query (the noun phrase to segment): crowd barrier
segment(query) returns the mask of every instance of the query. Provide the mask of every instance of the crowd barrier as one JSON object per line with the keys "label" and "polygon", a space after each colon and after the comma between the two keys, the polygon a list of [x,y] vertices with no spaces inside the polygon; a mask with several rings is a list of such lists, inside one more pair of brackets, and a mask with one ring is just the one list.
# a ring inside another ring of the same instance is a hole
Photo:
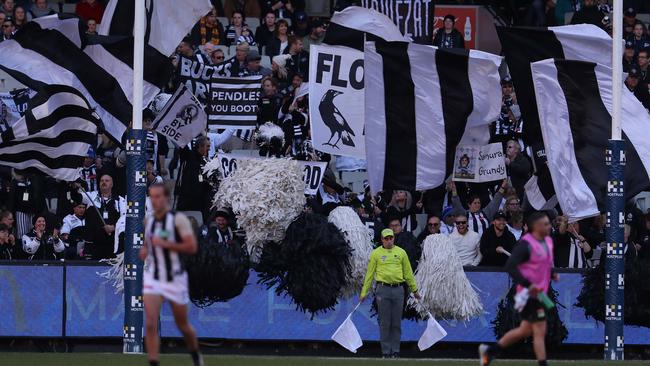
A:
{"label": "crowd barrier", "polygon": [[[107,267],[80,263],[60,263],[40,264],[11,262],[0,264],[0,306],[3,316],[0,326],[0,337],[123,337],[123,307],[122,294],[115,294],[114,289],[96,274]],[[247,287],[240,296],[226,303],[218,303],[203,309],[191,306],[190,318],[200,337],[209,338],[247,340],[327,341],[356,304],[357,299],[343,300],[331,311],[313,316],[297,311],[289,298],[275,295],[274,291],[257,284],[257,275],[252,271]],[[465,322],[441,320],[441,325],[449,332],[444,342],[476,342],[495,341],[491,323],[496,315],[498,303],[506,294],[511,284],[507,274],[500,272],[491,272],[479,269],[468,269],[468,278],[478,290],[485,309],[483,316]],[[581,308],[573,306],[581,288],[581,273],[574,272],[561,273],[561,281],[553,286],[559,291],[560,315],[569,331],[567,344],[603,344],[604,324],[586,318]],[[377,319],[371,315],[371,303],[367,300],[352,318],[364,340],[374,341],[378,339]],[[625,329],[626,344],[650,344],[650,328],[629,327]],[[169,307],[165,304],[161,320],[161,333],[163,337],[181,337],[173,322]],[[424,322],[404,321],[402,337],[406,341],[417,341],[425,326]]]}

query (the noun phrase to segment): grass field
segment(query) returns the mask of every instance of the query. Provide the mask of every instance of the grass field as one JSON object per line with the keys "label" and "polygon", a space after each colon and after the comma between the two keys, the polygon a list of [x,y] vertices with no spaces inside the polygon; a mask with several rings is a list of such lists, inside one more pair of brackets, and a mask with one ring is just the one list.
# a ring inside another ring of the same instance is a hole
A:
{"label": "grass field", "polygon": [[[361,358],[332,358],[274,357],[218,356],[205,356],[206,366],[346,366],[366,366],[385,365],[408,366],[419,366],[431,364],[437,366],[478,366],[478,360],[412,359],[388,360]],[[139,355],[127,355],[108,353],[0,353],[0,365],[5,366],[148,366],[145,356]],[[550,366],[596,366],[601,365],[648,366],[650,362],[646,361],[605,362],[588,360],[589,361],[550,361]],[[188,355],[162,355],[161,360],[161,366],[173,365],[184,366],[191,366],[191,361]],[[536,366],[537,362],[531,361],[503,360],[494,362],[493,366]]]}

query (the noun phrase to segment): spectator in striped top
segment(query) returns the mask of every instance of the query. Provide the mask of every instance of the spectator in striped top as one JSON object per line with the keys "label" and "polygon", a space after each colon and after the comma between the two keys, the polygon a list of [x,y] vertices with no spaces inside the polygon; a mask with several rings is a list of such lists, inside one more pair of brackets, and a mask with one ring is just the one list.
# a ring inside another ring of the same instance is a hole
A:
{"label": "spectator in striped top", "polygon": [[517,101],[512,80],[510,76],[506,76],[501,80],[502,94],[502,104],[499,119],[492,124],[490,129],[491,133],[491,138],[490,142],[499,142],[503,143],[505,148],[505,142],[516,137],[516,133],[520,130],[521,118],[521,113]]}
{"label": "spectator in striped top", "polygon": [[289,47],[284,52],[292,56],[287,61],[288,77],[291,78],[297,74],[301,74],[304,82],[308,81],[309,65],[309,56],[308,52],[304,50],[303,45],[302,39],[296,36],[289,37]]}
{"label": "spectator in striped top", "polygon": [[96,191],[98,188],[98,170],[95,163],[96,159],[95,149],[92,147],[90,147],[87,155],[84,159],[82,169],[81,167],[80,177],[84,184],[84,189],[87,191]]}
{"label": "spectator in striped top", "polygon": [[246,43],[250,45],[251,46],[257,46],[255,39],[252,32],[249,27],[246,25],[242,28],[241,34],[237,39],[237,44]]}
{"label": "spectator in striped top", "polygon": [[46,211],[46,205],[44,191],[44,182],[41,176],[29,176],[20,171],[14,170],[13,177],[9,193],[9,198],[7,204],[7,208],[13,212],[16,220],[16,237],[19,238],[30,231],[32,226],[32,218],[36,215]]}
{"label": "spectator in striped top", "polygon": [[591,246],[582,235],[579,234],[579,222],[568,223],[568,219],[564,216],[558,216],[555,221],[555,231],[553,235],[554,247],[554,263],[556,268],[584,268],[588,267],[588,260],[592,254],[592,250]]}
{"label": "spectator in striped top", "polygon": [[404,231],[413,231],[417,228],[416,211],[422,207],[422,203],[420,202],[415,203],[411,192],[403,190],[397,190],[392,193],[392,197],[390,202],[386,209],[384,216],[387,218],[391,219],[395,218],[399,220]]}
{"label": "spectator in striped top", "polygon": [[225,45],[229,46],[232,45],[236,45],[238,40],[242,33],[242,32],[246,25],[244,22],[244,14],[237,10],[232,13],[230,20],[230,23],[227,27],[225,31]]}

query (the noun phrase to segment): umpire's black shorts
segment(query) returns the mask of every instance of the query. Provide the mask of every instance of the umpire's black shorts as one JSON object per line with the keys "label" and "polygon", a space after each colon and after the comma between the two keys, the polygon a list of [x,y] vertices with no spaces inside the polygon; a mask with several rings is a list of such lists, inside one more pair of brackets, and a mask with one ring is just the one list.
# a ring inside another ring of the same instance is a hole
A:
{"label": "umpire's black shorts", "polygon": [[532,323],[537,322],[546,321],[546,314],[545,309],[540,301],[536,299],[529,298],[526,304],[521,312],[521,316],[522,320],[525,320]]}

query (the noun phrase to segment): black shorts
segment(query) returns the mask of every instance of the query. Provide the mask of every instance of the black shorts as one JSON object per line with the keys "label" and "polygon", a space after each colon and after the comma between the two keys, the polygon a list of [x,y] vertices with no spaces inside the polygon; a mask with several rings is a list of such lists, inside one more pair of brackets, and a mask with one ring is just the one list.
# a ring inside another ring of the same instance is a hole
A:
{"label": "black shorts", "polygon": [[521,313],[521,318],[532,323],[537,322],[546,321],[546,314],[545,309],[541,302],[536,299],[530,298],[527,302],[523,309]]}

